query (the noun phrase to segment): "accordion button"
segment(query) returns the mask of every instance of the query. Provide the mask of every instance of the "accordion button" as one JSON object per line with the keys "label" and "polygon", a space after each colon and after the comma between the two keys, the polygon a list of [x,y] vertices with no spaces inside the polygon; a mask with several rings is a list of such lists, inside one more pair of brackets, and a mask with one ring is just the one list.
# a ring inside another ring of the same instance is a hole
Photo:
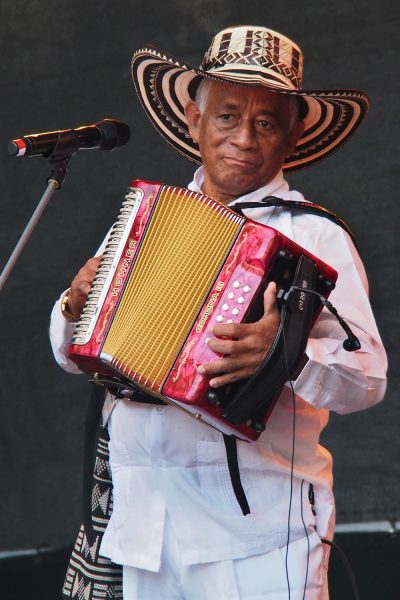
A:
{"label": "accordion button", "polygon": [[223,310],[225,311],[229,309],[229,305],[225,303],[222,307]]}
{"label": "accordion button", "polygon": [[225,318],[221,315],[219,315],[216,317],[216,321],[218,322],[222,322],[224,319]]}
{"label": "accordion button", "polygon": [[227,320],[227,324],[233,323],[233,321],[234,320],[231,319]]}
{"label": "accordion button", "polygon": [[243,291],[244,293],[248,293],[249,292],[251,288],[247,285],[243,287]]}
{"label": "accordion button", "polygon": [[233,316],[234,315],[238,315],[240,311],[239,310],[238,308],[234,308],[232,311]]}
{"label": "accordion button", "polygon": [[233,287],[237,289],[238,288],[239,288],[241,284],[240,283],[239,281],[235,281],[233,284]]}
{"label": "accordion button", "polygon": [[238,299],[238,303],[241,304],[243,304],[245,302],[245,298],[243,297],[239,297]]}
{"label": "accordion button", "polygon": [[227,296],[228,299],[233,299],[235,298],[235,294],[232,292],[230,292]]}

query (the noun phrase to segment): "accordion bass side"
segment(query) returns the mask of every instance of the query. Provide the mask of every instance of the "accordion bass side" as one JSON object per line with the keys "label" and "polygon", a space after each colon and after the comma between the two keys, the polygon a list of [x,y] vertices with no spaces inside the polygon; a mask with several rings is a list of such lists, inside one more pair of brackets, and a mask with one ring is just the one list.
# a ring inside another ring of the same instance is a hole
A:
{"label": "accordion bass side", "polygon": [[[227,416],[226,405],[212,398],[207,378],[197,372],[197,366],[216,358],[206,343],[217,323],[254,321],[261,317],[263,292],[269,281],[275,281],[283,294],[294,284],[303,288],[312,287],[327,298],[337,278],[336,271],[275,230],[239,215],[209,197],[181,188],[136,180],[129,187],[116,222],[110,232],[106,247],[69,349],[68,355],[82,370],[117,382],[117,387],[133,388],[184,409],[194,417],[225,432],[249,441],[256,439],[260,433],[250,417],[241,422]],[[276,390],[265,392],[272,397],[260,419],[265,423],[276,399]],[[306,281],[303,271],[299,274],[299,259],[312,266],[312,279]],[[312,310],[306,333],[320,312],[319,302]],[[304,294],[295,306],[300,314],[310,294]]]}

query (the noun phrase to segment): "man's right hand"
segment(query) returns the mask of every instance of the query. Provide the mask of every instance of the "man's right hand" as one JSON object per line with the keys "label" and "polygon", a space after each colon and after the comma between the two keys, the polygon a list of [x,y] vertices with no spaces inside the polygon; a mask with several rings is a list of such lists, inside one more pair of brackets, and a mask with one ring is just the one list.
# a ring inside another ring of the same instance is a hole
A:
{"label": "man's right hand", "polygon": [[99,264],[102,257],[99,255],[88,260],[85,264],[79,271],[72,282],[68,298],[68,311],[78,318],[81,313],[89,292]]}

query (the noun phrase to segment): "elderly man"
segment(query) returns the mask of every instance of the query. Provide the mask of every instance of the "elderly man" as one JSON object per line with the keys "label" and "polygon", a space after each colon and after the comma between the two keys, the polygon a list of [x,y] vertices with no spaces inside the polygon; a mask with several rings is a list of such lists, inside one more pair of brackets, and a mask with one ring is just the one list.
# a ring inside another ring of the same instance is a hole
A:
{"label": "elderly man", "polygon": [[[320,431],[328,421],[328,408],[343,413],[364,409],[381,400],[385,389],[386,359],[368,300],[366,276],[349,234],[328,219],[284,207],[264,206],[244,209],[245,215],[275,228],[335,268],[340,278],[330,298],[361,340],[361,351],[348,353],[342,348],[343,334],[336,321],[325,309],[311,331],[305,354],[290,385],[284,385],[265,432],[254,443],[237,442],[240,473],[251,511],[244,517],[232,491],[221,433],[172,408],[107,397],[103,416],[110,435],[110,461],[114,490],[114,509],[101,543],[100,554],[123,566],[123,600],[202,599],[234,600],[327,599],[327,551],[320,538],[332,538],[334,526],[331,456],[318,443]],[[282,173],[311,165],[336,149],[361,121],[367,109],[366,95],[355,90],[307,92],[301,89],[302,56],[299,47],[283,35],[261,27],[244,26],[225,29],[215,37],[200,69],[189,67],[152,47],[140,50],[133,56],[132,71],[139,98],[156,128],[181,153],[201,165],[188,188],[207,194],[226,205],[260,200],[268,196],[306,203],[300,192],[290,191]],[[264,315],[257,323],[216,325],[208,345],[223,356],[197,367],[215,389],[253,374],[273,343],[279,323],[275,284],[270,282],[264,295]],[[80,372],[66,356],[74,321],[79,318],[100,259],[96,257],[86,262],[52,312],[51,340],[57,361],[70,372]],[[69,584],[68,598],[79,592],[79,578]]]}

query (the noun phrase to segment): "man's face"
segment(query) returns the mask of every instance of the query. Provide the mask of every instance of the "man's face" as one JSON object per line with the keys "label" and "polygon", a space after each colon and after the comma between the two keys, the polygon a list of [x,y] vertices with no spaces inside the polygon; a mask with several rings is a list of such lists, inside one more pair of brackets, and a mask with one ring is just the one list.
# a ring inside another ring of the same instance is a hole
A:
{"label": "man's face", "polygon": [[227,203],[239,196],[257,189],[271,181],[281,167],[286,157],[290,155],[303,130],[303,122],[296,122],[290,130],[291,112],[290,99],[284,95],[270,92],[260,88],[242,88],[211,81],[204,113],[200,113],[195,102],[190,102],[186,108],[190,134],[199,145],[205,173],[205,179],[202,191],[223,203]]}

